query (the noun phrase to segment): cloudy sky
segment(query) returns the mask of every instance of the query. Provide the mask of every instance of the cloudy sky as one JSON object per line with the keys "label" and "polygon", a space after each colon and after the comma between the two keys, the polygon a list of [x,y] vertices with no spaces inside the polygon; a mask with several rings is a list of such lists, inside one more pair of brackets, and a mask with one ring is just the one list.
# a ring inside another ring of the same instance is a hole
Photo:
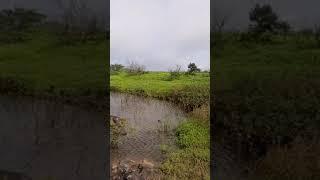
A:
{"label": "cloudy sky", "polygon": [[110,43],[111,59],[111,63],[115,63],[128,64],[131,60],[140,64],[144,64],[148,70],[165,71],[177,65],[181,65],[185,70],[189,62],[194,62],[202,69],[209,69],[210,45],[209,30],[210,32],[210,0],[118,0],[111,0],[110,5],[110,17],[111,39]]}

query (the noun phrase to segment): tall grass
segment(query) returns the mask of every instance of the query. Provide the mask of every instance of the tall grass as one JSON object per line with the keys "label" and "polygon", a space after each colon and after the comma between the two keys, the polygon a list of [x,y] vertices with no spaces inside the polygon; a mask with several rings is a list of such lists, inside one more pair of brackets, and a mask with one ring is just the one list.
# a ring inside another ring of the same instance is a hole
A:
{"label": "tall grass", "polygon": [[167,179],[210,179],[209,167],[210,161],[210,152],[209,148],[210,140],[210,132],[208,118],[208,109],[203,108],[198,110],[194,110],[194,113],[190,113],[189,119],[181,124],[176,130],[177,144],[180,148],[178,150],[168,153],[167,152],[167,157],[160,167],[160,169]]}
{"label": "tall grass", "polygon": [[260,159],[255,165],[249,179],[274,180],[314,180],[319,179],[320,175],[320,166],[319,162],[320,150],[319,140],[314,140],[310,141],[300,140],[296,139],[294,142],[287,145],[283,147],[275,146],[268,152],[266,156]]}
{"label": "tall grass", "polygon": [[[320,150],[314,142],[309,143],[308,139],[318,139],[320,128],[319,120],[320,96],[320,78],[319,63],[320,51],[314,38],[297,33],[285,36],[273,36],[270,42],[261,43],[239,38],[240,34],[225,34],[224,48],[219,51],[219,55],[212,58],[214,66],[213,86],[214,106],[216,117],[215,121],[217,126],[234,130],[233,134],[240,133],[243,141],[249,144],[254,140],[260,142],[250,150],[257,151],[262,143],[267,148],[259,161],[252,170],[251,175],[252,179],[270,179],[274,180],[281,179],[315,179],[319,177],[318,172],[317,157]],[[303,137],[301,141],[295,142],[296,137]]]}

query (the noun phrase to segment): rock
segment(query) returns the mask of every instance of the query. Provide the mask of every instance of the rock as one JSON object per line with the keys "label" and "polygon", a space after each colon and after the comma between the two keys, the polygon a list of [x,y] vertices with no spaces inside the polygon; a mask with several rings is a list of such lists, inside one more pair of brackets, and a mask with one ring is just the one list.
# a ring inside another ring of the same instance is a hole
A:
{"label": "rock", "polygon": [[148,168],[152,168],[150,169],[154,168],[154,164],[145,160],[143,160],[142,163],[143,166]]}
{"label": "rock", "polygon": [[112,167],[113,171],[112,172],[112,179],[119,179],[124,180],[129,179],[127,180],[133,179],[131,180],[147,179],[153,174],[154,164],[146,160],[140,161],[140,163],[136,162],[132,160],[127,160],[129,161],[123,161],[118,164],[120,165],[113,165]]}

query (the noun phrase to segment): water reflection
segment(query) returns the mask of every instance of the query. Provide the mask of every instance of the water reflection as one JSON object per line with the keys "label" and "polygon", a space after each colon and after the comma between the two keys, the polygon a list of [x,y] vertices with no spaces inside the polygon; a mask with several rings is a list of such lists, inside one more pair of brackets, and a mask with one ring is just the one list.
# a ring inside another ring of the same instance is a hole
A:
{"label": "water reflection", "polygon": [[52,179],[67,180],[78,179],[106,179],[105,171],[106,159],[106,146],[104,126],[104,118],[103,114],[98,112],[85,110],[80,108],[62,104],[50,102],[43,100],[36,100],[29,98],[0,96],[0,178],[2,173],[9,172],[20,173],[30,177],[35,180]]}
{"label": "water reflection", "polygon": [[[170,103],[164,101],[160,101],[152,98],[144,98],[125,94],[115,93],[110,93],[110,111],[111,115],[118,116],[127,120],[127,128],[133,131],[120,139],[120,143],[118,148],[111,151],[111,157],[113,164],[124,159],[139,161],[137,160],[147,159],[155,163],[160,162],[162,158],[160,146],[164,144],[174,145],[174,137],[169,132],[178,125],[178,123],[185,119],[185,113],[176,106]],[[169,127],[165,133],[158,132],[164,126]]]}

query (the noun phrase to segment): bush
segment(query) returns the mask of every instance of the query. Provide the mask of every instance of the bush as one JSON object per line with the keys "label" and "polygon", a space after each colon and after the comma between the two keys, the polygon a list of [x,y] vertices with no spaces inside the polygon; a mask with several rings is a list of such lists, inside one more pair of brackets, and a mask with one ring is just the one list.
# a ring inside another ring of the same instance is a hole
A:
{"label": "bush", "polygon": [[210,141],[209,130],[208,126],[203,126],[192,120],[189,120],[180,125],[177,131],[178,143],[181,147],[181,149],[168,153],[167,158],[160,167],[160,170],[165,174],[168,179],[177,179],[175,178],[184,179],[209,179],[210,155],[209,143]]}
{"label": "bush", "polygon": [[124,69],[124,66],[120,64],[111,64],[110,69],[111,72],[118,72]]}
{"label": "bush", "polygon": [[168,80],[172,80],[177,79],[181,76],[181,66],[177,65],[175,69],[173,69],[169,70],[169,75],[170,73]]}
{"label": "bush", "polygon": [[126,69],[126,72],[130,75],[136,75],[143,74],[147,71],[145,71],[145,66],[132,61]]}
{"label": "bush", "polygon": [[172,101],[178,104],[181,104],[182,106],[185,110],[190,112],[196,108],[203,106],[208,104],[209,101],[210,87],[206,85],[198,86],[193,85],[189,85],[182,88],[178,88],[174,90],[170,96],[172,99]]}
{"label": "bush", "polygon": [[38,13],[34,10],[28,10],[20,8],[16,8],[12,10],[10,9],[1,10],[0,15],[0,41],[6,43],[13,43],[22,41],[27,40],[27,35],[34,30],[34,28],[43,23],[45,16],[39,13]]}
{"label": "bush", "polygon": [[187,73],[190,74],[195,74],[195,72],[199,72],[202,71],[198,68],[197,67],[195,63],[189,63],[188,68],[188,69]]}
{"label": "bush", "polygon": [[267,33],[275,34],[276,33],[285,33],[289,32],[290,28],[289,24],[288,23],[284,21],[280,21],[278,16],[273,10],[271,6],[267,4],[265,5],[259,6],[261,5],[257,4],[256,5],[249,13],[249,18],[252,23],[249,26],[250,31],[258,35],[258,36]]}

